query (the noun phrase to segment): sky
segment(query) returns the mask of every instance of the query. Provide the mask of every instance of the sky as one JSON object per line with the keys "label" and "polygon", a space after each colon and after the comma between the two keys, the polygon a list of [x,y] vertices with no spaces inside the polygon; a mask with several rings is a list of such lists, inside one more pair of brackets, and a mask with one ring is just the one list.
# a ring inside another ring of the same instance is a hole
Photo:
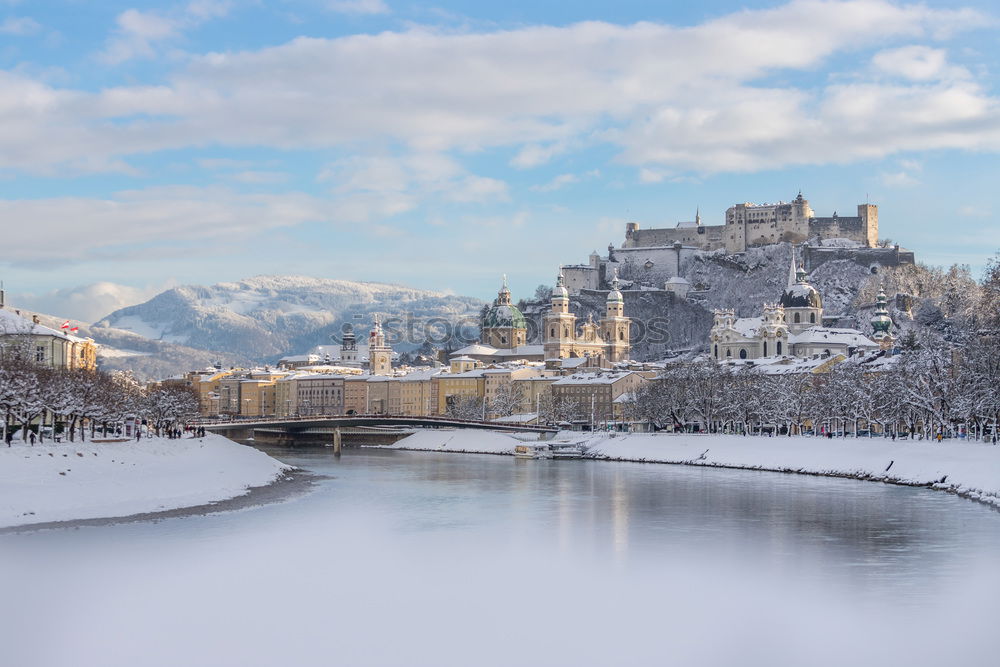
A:
{"label": "sky", "polygon": [[491,299],[507,273],[515,299],[554,279],[560,264],[584,262],[591,251],[622,243],[626,220],[651,228],[692,219],[697,208],[705,224],[720,224],[733,203],[792,200],[800,189],[818,215],[851,214],[865,200],[879,205],[881,235],[915,251],[919,261],[933,265],[968,264],[977,272],[1000,248],[998,158],[1000,147],[1000,11],[990,1],[910,3],[873,0],[703,2],[409,2],[390,0],[201,0],[170,2],[0,0],[0,274],[10,303],[88,322],[178,284],[210,284],[268,273],[396,283]]}

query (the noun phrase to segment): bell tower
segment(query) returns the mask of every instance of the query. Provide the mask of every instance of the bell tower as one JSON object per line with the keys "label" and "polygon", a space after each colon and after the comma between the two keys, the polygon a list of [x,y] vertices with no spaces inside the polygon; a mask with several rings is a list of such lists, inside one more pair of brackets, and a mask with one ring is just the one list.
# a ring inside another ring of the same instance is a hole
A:
{"label": "bell tower", "polygon": [[369,336],[369,345],[368,349],[369,367],[371,374],[376,375],[390,375],[392,371],[391,366],[391,359],[392,351],[391,347],[386,344],[385,335],[380,322],[380,316],[376,313],[374,319],[374,324]]}
{"label": "bell tower", "polygon": [[576,317],[569,310],[569,297],[561,267],[556,284],[552,292],[550,312],[546,314],[543,320],[543,330],[542,335],[544,355],[545,359],[558,359],[570,357],[575,340],[576,324]]}
{"label": "bell tower", "polygon": [[611,287],[606,300],[606,316],[600,322],[601,334],[606,346],[605,358],[610,362],[619,362],[628,360],[630,352],[630,332],[631,320],[624,316],[624,303],[623,296],[619,288],[619,281],[617,268],[615,266]]}

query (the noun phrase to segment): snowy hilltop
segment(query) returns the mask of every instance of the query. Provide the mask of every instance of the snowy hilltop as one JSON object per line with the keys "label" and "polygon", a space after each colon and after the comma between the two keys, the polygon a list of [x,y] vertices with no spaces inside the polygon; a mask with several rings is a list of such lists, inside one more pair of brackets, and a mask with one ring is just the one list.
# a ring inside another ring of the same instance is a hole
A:
{"label": "snowy hilltop", "polygon": [[[449,322],[477,316],[483,302],[476,299],[388,284],[291,276],[260,276],[239,281],[206,286],[189,285],[170,289],[144,303],[115,311],[86,330],[98,342],[119,349],[123,347],[160,358],[167,352],[176,352],[175,346],[217,354],[222,359],[267,361],[336,341],[346,323],[369,325],[374,313],[382,314],[384,320],[411,315],[418,323],[434,317]],[[105,356],[103,368],[122,364],[133,368],[135,361],[113,353]],[[164,374],[190,369],[177,367],[181,353],[158,370]],[[161,349],[141,350],[142,341],[154,341]]]}

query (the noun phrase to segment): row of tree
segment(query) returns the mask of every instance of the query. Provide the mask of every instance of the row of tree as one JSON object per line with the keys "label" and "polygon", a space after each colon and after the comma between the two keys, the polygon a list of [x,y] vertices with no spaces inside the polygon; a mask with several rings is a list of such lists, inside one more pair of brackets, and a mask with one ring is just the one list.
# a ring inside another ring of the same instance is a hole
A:
{"label": "row of tree", "polygon": [[126,422],[144,423],[158,435],[179,423],[198,415],[198,401],[193,392],[182,388],[146,389],[128,372],[107,373],[77,370],[61,370],[35,363],[27,354],[18,354],[18,346],[7,339],[0,349],[0,412],[3,440],[9,445],[13,434],[18,431],[25,441],[38,436],[43,442],[47,434],[63,433],[70,441],[83,437],[88,429],[93,437],[99,428],[103,434],[123,432]]}
{"label": "row of tree", "polygon": [[995,438],[1000,414],[1000,348],[995,337],[974,337],[961,347],[924,339],[894,357],[852,358],[822,373],[796,372],[775,375],[776,366],[743,366],[736,368],[707,361],[670,365],[659,378],[643,386],[630,408],[630,419],[652,423],[656,428],[681,428],[749,433],[765,430],[791,434],[807,431],[842,434],[906,434],[923,437],[966,435],[975,438]]}

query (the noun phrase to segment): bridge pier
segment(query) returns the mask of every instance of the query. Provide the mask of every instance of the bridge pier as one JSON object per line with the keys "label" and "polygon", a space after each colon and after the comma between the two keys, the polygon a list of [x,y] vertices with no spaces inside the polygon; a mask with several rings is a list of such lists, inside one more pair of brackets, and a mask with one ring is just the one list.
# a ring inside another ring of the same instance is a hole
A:
{"label": "bridge pier", "polygon": [[334,429],[333,440],[334,456],[340,456],[342,452],[342,436],[341,429],[338,427]]}

